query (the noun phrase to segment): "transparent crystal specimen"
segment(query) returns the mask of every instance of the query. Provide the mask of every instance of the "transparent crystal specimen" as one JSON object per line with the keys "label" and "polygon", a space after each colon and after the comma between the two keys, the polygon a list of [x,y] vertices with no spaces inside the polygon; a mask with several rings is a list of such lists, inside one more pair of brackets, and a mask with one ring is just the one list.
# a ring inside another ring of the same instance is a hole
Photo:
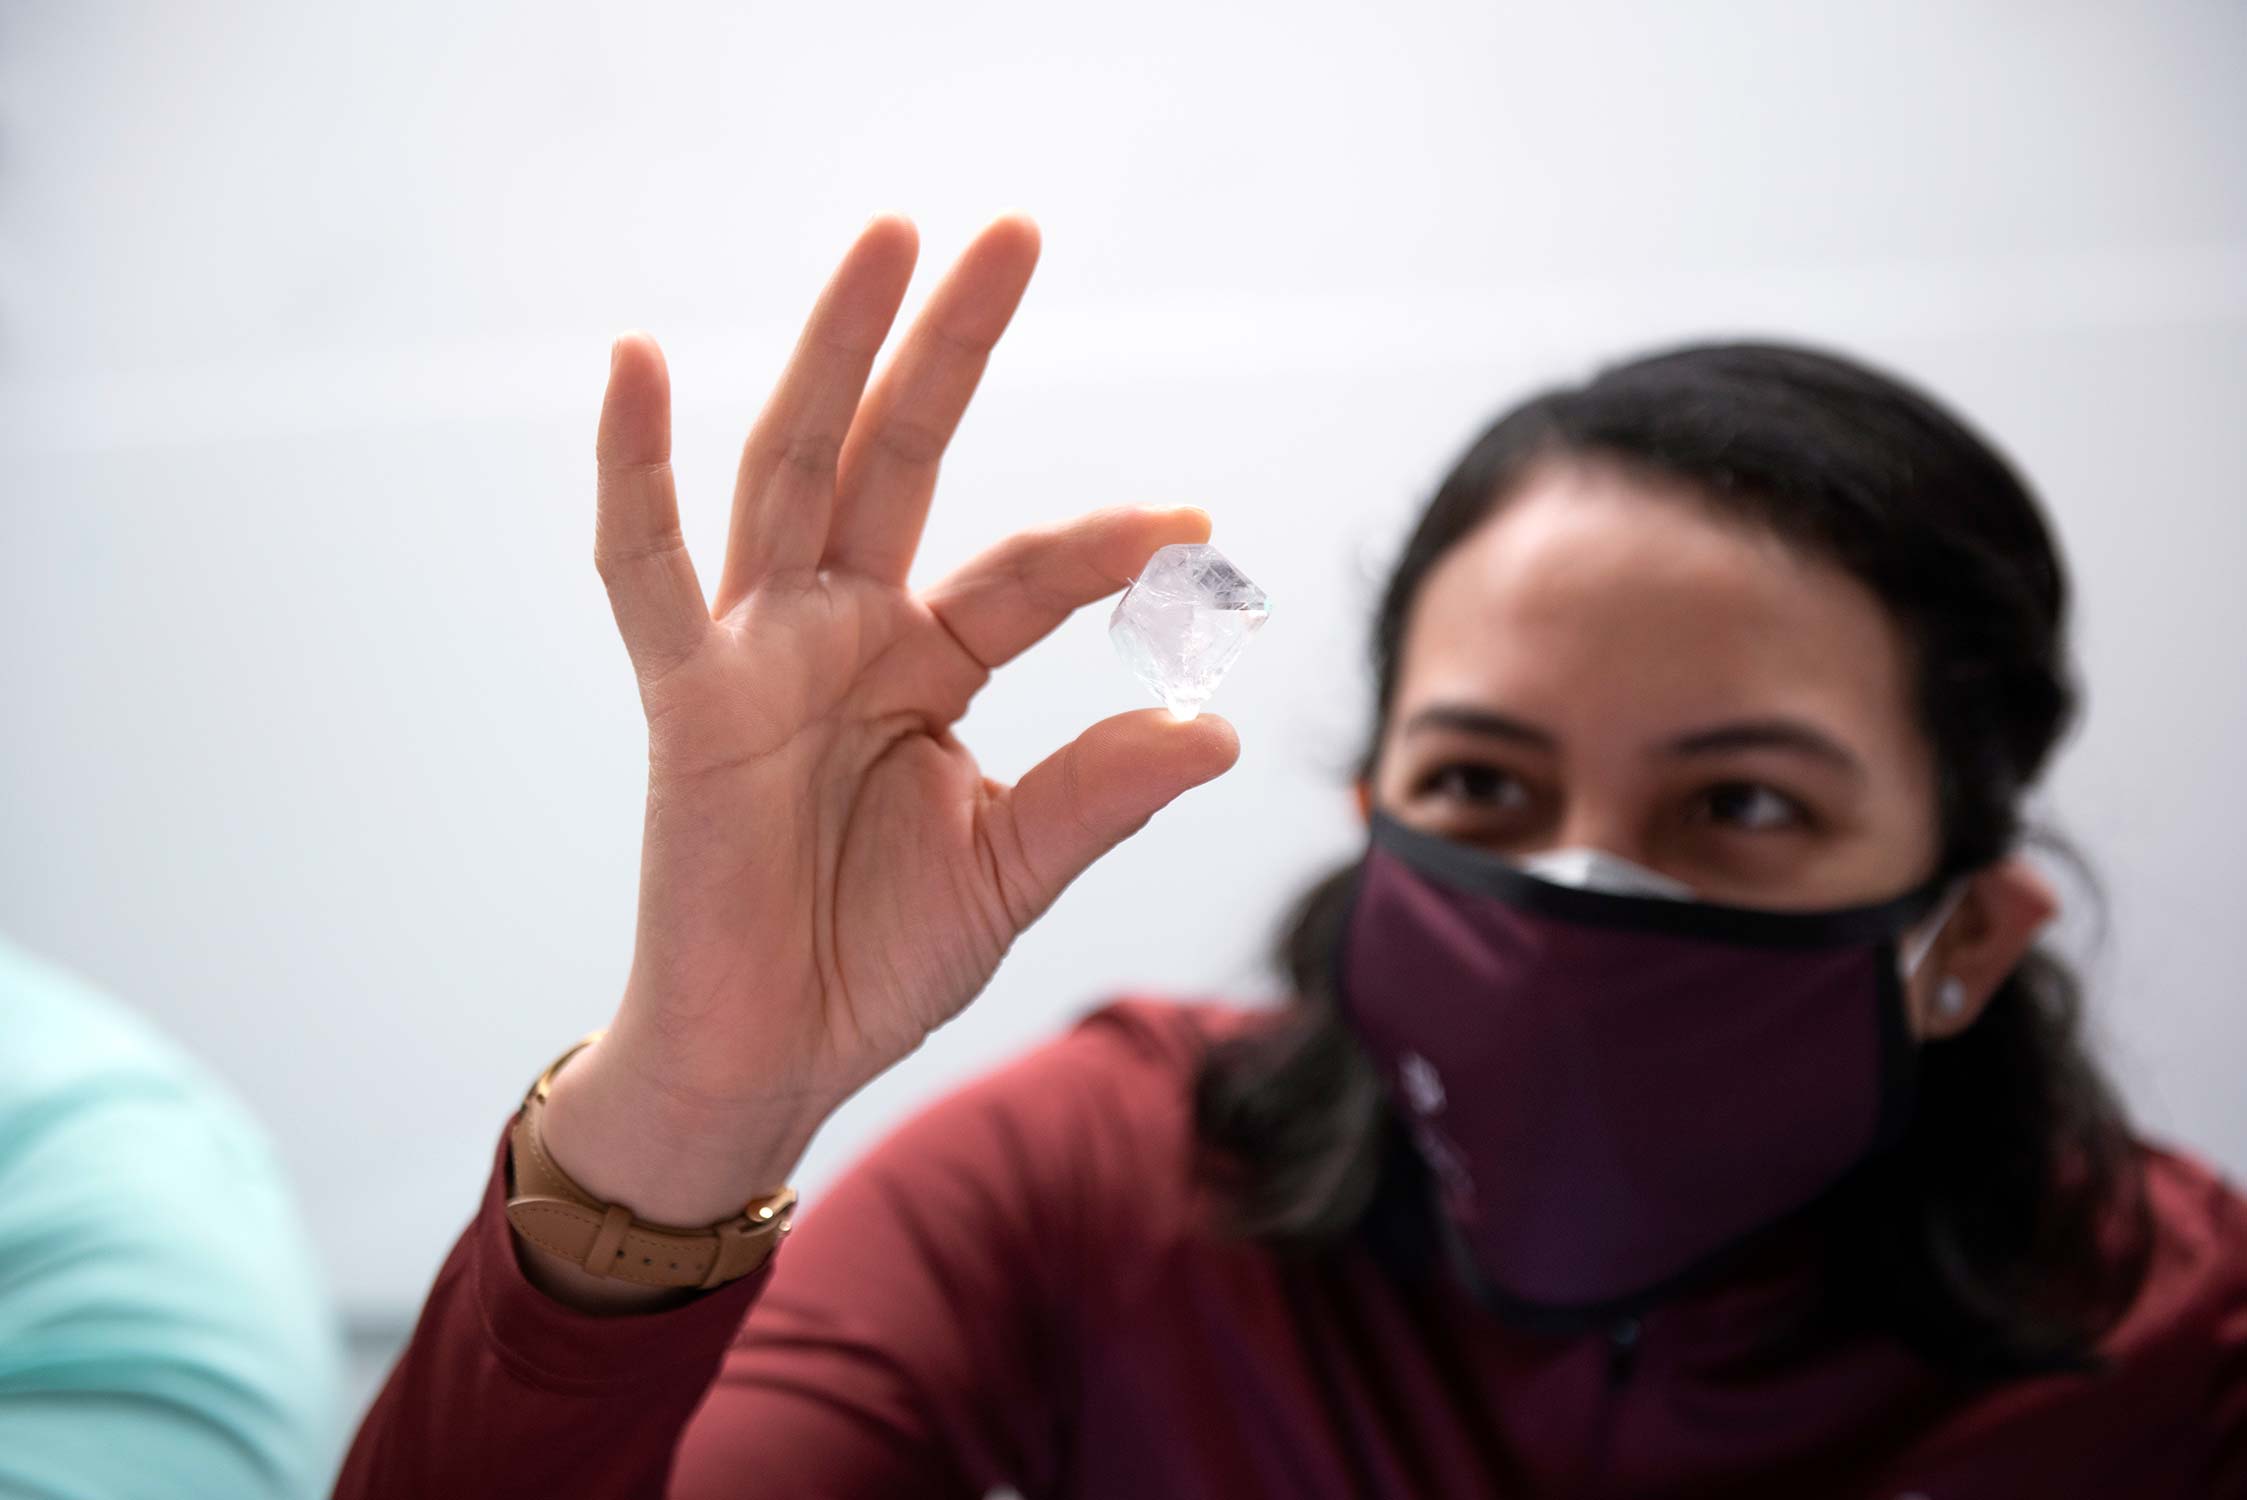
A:
{"label": "transparent crystal specimen", "polygon": [[1108,630],[1119,655],[1139,679],[1181,719],[1196,717],[1249,639],[1270,615],[1267,595],[1209,543],[1167,545],[1156,550],[1116,604]]}

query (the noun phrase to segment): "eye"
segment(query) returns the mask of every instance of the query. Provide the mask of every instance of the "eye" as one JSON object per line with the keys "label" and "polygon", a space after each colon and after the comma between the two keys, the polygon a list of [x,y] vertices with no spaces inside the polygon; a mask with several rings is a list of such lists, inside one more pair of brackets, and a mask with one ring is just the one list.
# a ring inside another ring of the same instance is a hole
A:
{"label": "eye", "polygon": [[1712,821],[1729,827],[1752,832],[1806,826],[1811,820],[1802,803],[1767,785],[1750,782],[1732,782],[1712,787],[1704,795],[1703,805]]}
{"label": "eye", "polygon": [[1420,790],[1501,807],[1521,806],[1529,800],[1527,790],[1517,778],[1493,767],[1475,763],[1452,763],[1441,767],[1422,780]]}

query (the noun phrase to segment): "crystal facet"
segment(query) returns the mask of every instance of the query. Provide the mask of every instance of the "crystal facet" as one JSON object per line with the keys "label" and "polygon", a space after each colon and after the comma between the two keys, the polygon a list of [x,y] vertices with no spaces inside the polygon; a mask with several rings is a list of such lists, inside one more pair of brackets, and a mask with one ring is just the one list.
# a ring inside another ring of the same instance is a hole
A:
{"label": "crystal facet", "polygon": [[1118,602],[1110,619],[1109,636],[1130,669],[1182,720],[1196,716],[1254,632],[1270,615],[1266,594],[1209,543],[1167,545],[1156,550]]}

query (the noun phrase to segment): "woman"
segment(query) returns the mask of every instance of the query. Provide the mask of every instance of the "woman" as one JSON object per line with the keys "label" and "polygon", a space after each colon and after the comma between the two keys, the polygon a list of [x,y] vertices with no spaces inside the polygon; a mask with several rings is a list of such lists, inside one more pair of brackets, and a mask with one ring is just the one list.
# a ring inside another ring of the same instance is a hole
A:
{"label": "woman", "polygon": [[612,1026],[549,1071],[501,1140],[481,1212],[456,1247],[342,1474],[339,1495],[1390,1495],[2191,1495],[2247,1493],[2247,1204],[2196,1157],[2137,1139],[2079,1041],[2068,973],[2033,945],[2056,899],[2017,851],[2019,802],[2071,717],[2063,575],[2036,505],[2001,459],[1927,399],[1846,361],[1781,347],[1709,347],[1637,362],[1516,409],[1473,445],[1418,523],[1375,621],[1378,715],[1356,784],[1367,847],[1302,902],[1281,945],[1295,1000],[1277,1015],[1217,1002],[1127,998],[909,1122],[828,1190],[787,1245],[787,1175],[825,1115],[971,1000],[1019,934],[1094,859],[1237,756],[1227,723],[1148,710],[1101,721],[1009,787],[983,776],[950,730],[990,672],[1130,577],[1157,546],[1207,537],[1203,512],[1111,509],[1009,538],[917,597],[903,588],[943,448],[1036,260],[1029,221],[996,220],[954,266],[879,381],[864,386],[916,254],[911,225],[879,217],[846,254],[745,447],[725,568],[708,602],[680,540],[668,468],[667,383],[652,343],[619,341],[601,421],[598,558],[650,719],[651,777],[635,963]]}

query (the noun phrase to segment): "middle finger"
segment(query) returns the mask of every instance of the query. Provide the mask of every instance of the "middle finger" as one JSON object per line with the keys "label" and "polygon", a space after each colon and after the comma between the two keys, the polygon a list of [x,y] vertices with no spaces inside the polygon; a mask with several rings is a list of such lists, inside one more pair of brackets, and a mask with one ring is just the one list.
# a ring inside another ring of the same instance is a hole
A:
{"label": "middle finger", "polygon": [[1012,213],[993,221],[975,238],[931,296],[896,355],[870,391],[844,443],[825,561],[900,587],[905,583],[932,498],[940,459],[978,383],[990,353],[1018,305],[1037,260],[1041,241],[1034,221]]}

